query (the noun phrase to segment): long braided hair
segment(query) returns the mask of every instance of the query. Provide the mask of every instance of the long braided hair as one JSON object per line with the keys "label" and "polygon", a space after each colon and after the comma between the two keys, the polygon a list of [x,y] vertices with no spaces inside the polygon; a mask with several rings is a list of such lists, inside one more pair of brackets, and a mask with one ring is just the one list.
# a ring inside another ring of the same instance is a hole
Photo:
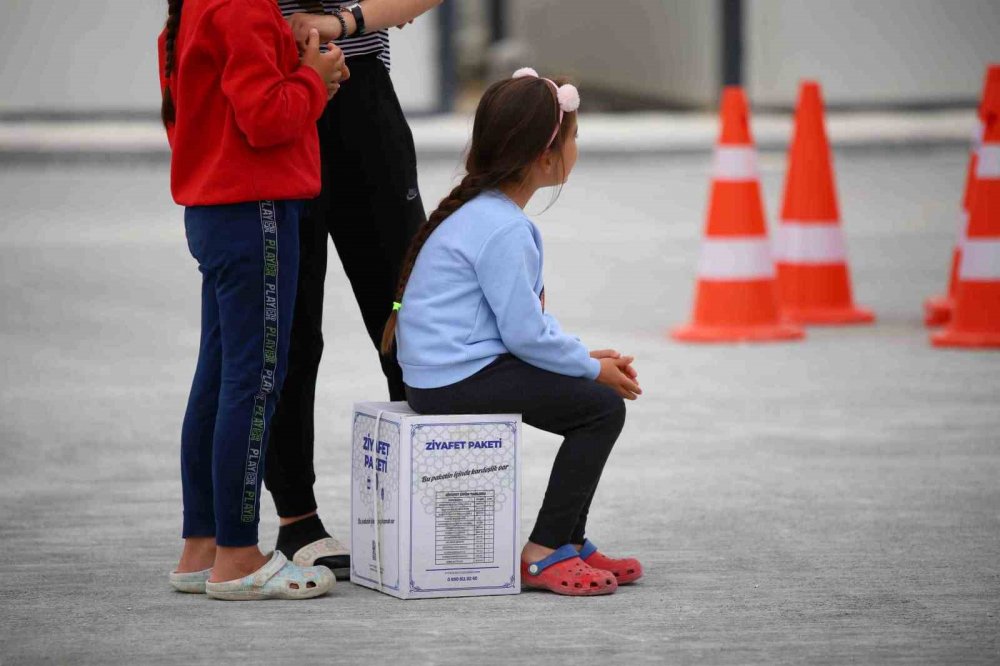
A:
{"label": "long braided hair", "polygon": [[169,79],[173,72],[176,65],[175,60],[175,44],[180,25],[183,0],[168,0],[168,12],[165,27],[165,50],[164,77],[167,81],[162,97],[161,110],[161,118],[164,126],[174,123],[176,119],[176,110],[169,83]]}
{"label": "long braided hair", "polygon": [[[559,107],[555,92],[546,80],[536,77],[519,77],[493,83],[485,92],[476,111],[471,144],[465,166],[466,174],[460,182],[439,204],[412,239],[402,264],[395,294],[395,301],[401,301],[418,255],[431,234],[454,212],[484,191],[504,185],[524,182],[533,162],[549,149],[561,158],[563,144],[576,130],[576,112],[566,113],[552,144],[548,145],[559,120]],[[393,349],[398,315],[393,310],[385,326],[381,343],[381,350],[384,355]],[[566,81],[556,79],[556,84],[561,85]]]}

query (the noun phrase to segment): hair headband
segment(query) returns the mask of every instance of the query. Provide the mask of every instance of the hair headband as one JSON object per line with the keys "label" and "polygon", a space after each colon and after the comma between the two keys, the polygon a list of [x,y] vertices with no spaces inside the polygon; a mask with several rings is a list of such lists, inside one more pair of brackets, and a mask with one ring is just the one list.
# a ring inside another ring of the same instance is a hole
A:
{"label": "hair headband", "polygon": [[546,150],[552,145],[559,131],[565,113],[578,111],[580,103],[580,97],[577,88],[569,83],[559,86],[553,81],[547,78],[539,77],[537,71],[529,67],[524,67],[514,72],[512,78],[534,77],[545,81],[554,91],[559,111],[558,121],[551,137],[547,145]]}

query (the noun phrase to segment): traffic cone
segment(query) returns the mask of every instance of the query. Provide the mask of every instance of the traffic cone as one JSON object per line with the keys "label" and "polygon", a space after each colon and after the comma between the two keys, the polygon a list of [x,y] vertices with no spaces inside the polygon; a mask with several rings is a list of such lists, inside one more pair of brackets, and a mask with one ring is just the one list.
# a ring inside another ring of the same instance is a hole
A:
{"label": "traffic cone", "polygon": [[800,87],[793,140],[789,150],[788,165],[780,224],[776,230],[774,253],[776,263],[779,304],[784,320],[803,324],[846,324],[869,323],[875,320],[872,312],[855,306],[852,301],[851,285],[843,235],[841,229],[830,147],[826,135],[820,86],[814,81],[804,81]]}
{"label": "traffic cone", "polygon": [[773,264],[767,235],[757,167],[757,158],[750,131],[748,106],[742,88],[731,86],[723,90],[721,109],[721,132],[714,158],[714,168],[707,222],[698,269],[698,277],[692,323],[671,331],[672,337],[680,341],[697,342],[769,341],[801,338],[804,334],[800,327],[780,322]]}
{"label": "traffic cone", "polygon": [[976,127],[974,131],[966,175],[966,179],[962,202],[962,209],[959,221],[958,236],[953,251],[947,294],[930,297],[924,302],[925,314],[925,324],[929,326],[939,326],[947,323],[950,319],[954,305],[955,294],[958,282],[958,271],[961,261],[962,249],[966,240],[972,183],[977,161],[978,150],[982,142],[984,129],[983,102],[990,93],[991,88],[1000,87],[1000,65],[991,65],[987,70],[981,101],[977,113]]}
{"label": "traffic cone", "polygon": [[932,344],[941,347],[1000,348],[1000,85],[983,100],[984,136],[977,160],[970,202],[968,231],[959,266],[954,308],[950,322],[944,330],[932,335]]}

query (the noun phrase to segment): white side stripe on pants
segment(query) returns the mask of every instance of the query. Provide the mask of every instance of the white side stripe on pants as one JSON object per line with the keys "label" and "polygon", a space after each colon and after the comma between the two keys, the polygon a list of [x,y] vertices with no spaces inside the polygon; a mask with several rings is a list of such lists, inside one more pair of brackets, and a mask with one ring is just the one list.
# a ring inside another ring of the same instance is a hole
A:
{"label": "white side stripe on pants", "polygon": [[778,227],[775,234],[774,259],[780,262],[804,264],[821,264],[840,263],[847,260],[842,231],[837,223],[806,223],[791,221],[784,221]]}
{"label": "white side stripe on pants", "polygon": [[774,267],[768,240],[764,237],[736,237],[723,240],[715,239],[705,239],[702,244],[698,270],[698,277],[711,280],[744,280],[773,278],[774,274]]}

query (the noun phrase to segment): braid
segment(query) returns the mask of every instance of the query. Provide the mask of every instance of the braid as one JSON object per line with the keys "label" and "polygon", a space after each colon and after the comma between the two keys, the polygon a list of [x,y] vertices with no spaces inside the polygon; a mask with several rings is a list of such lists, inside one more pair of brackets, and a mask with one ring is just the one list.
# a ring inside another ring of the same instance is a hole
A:
{"label": "braid", "polygon": [[[395,294],[395,301],[401,301],[408,281],[420,251],[433,232],[451,215],[463,205],[477,196],[486,189],[499,183],[503,178],[491,177],[491,174],[467,174],[457,186],[442,200],[423,225],[419,228],[411,242],[402,264]],[[397,314],[394,310],[390,315],[385,327],[381,343],[381,350],[384,355],[393,349],[397,319]]]}
{"label": "braid", "polygon": [[169,79],[175,68],[175,44],[180,25],[183,0],[168,0],[168,13],[165,28],[165,44],[164,77],[167,81],[163,94],[161,109],[161,118],[165,126],[176,121],[176,111],[171,91],[169,85]]}
{"label": "braid", "polygon": [[[560,123],[553,138],[553,93],[548,84],[538,85],[538,78],[520,77],[496,82],[485,91],[476,110],[470,146],[466,161],[466,176],[442,201],[416,233],[400,266],[394,301],[401,302],[419,254],[430,236],[453,213],[485,190],[507,185],[521,187],[537,161],[550,149],[561,162],[563,144],[575,129],[575,113],[567,113],[571,121]],[[385,326],[380,346],[382,353],[387,354],[392,350],[395,342],[398,315],[394,307]]]}

